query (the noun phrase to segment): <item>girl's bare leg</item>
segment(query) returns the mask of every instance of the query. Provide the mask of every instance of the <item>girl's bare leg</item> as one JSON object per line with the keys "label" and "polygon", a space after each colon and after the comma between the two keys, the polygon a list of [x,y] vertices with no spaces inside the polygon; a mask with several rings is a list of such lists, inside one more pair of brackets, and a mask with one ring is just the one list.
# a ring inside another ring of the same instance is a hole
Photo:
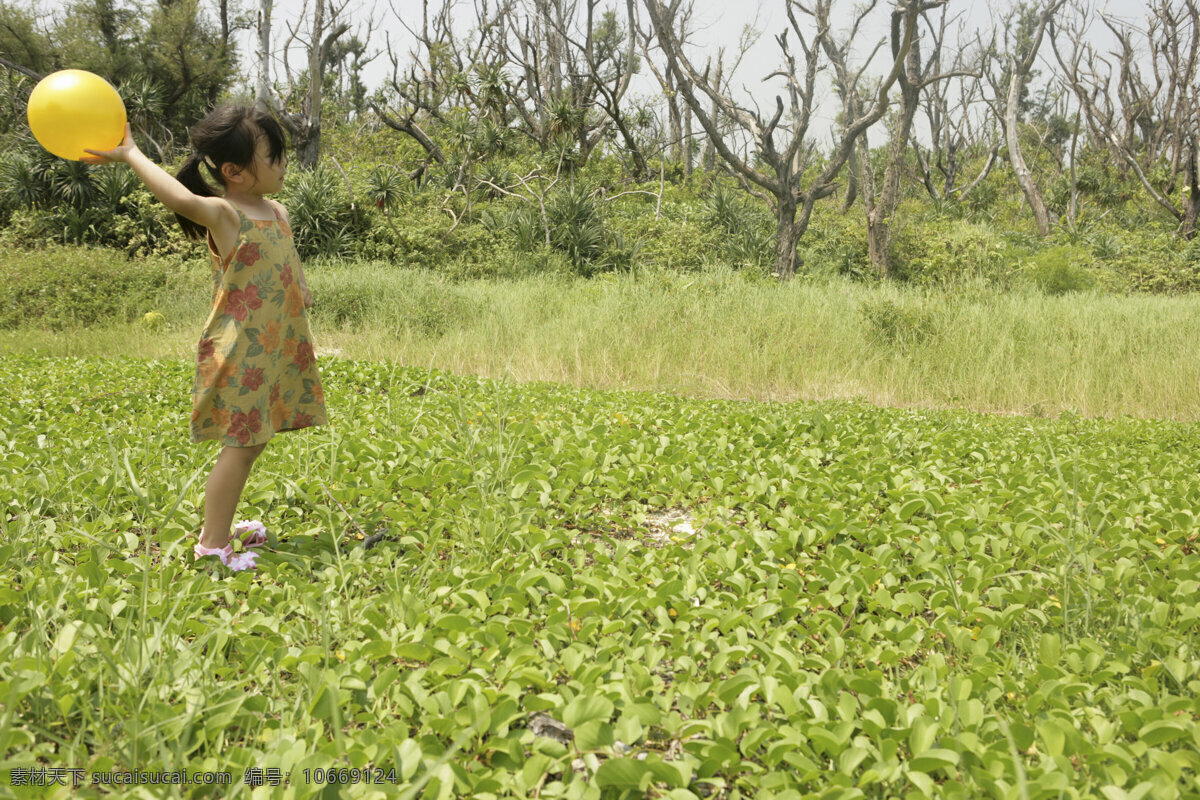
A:
{"label": "girl's bare leg", "polygon": [[265,447],[265,443],[257,446],[243,447],[224,446],[207,480],[205,496],[205,520],[200,544],[207,548],[223,548],[229,543],[232,523],[237,504],[254,463]]}

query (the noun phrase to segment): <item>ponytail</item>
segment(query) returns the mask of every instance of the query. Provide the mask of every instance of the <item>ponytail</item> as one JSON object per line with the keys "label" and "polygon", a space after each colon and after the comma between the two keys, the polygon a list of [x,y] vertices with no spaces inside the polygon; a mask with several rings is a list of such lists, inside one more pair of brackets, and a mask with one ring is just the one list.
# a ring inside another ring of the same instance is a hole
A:
{"label": "ponytail", "polygon": [[[217,192],[205,179],[200,170],[200,165],[206,161],[207,157],[193,150],[175,176],[189,191],[196,195],[206,197],[218,196]],[[191,239],[203,239],[208,231],[205,227],[179,214],[175,214],[185,234]],[[215,172],[211,167],[210,171]]]}

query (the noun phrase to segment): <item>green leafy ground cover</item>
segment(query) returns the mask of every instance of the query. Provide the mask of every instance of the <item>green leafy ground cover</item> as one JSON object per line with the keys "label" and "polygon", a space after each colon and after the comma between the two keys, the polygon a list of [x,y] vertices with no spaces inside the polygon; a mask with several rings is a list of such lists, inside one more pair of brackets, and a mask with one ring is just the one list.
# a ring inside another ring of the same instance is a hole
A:
{"label": "green leafy ground cover", "polygon": [[[243,770],[279,768],[293,777],[289,788],[259,787],[254,796],[553,797],[1056,797],[1157,798],[1196,796],[1200,701],[1197,427],[1136,420],[1038,419],[882,409],[856,403],[752,404],[502,383],[362,362],[322,362],[333,427],[277,437],[258,464],[238,515],[264,518],[274,537],[256,575],[192,566],[189,537],[199,528],[202,484],[215,450],[186,441],[188,361],[0,358],[0,565],[0,794],[14,767],[230,771],[238,785],[219,795],[249,794]],[[394,782],[323,787],[302,772],[326,767],[395,770]],[[566,743],[545,735],[549,718],[572,732]],[[51,796],[100,796],[89,786]],[[176,791],[210,797],[210,786]]]}

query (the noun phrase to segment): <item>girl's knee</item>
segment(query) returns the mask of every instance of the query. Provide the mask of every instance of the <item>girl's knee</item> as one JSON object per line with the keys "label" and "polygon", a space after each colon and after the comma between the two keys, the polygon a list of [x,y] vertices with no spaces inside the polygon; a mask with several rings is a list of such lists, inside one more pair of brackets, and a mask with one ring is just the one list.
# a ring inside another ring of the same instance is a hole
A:
{"label": "girl's knee", "polygon": [[225,450],[232,456],[241,461],[248,464],[252,464],[262,452],[265,449],[266,443],[258,445],[245,447],[226,446]]}

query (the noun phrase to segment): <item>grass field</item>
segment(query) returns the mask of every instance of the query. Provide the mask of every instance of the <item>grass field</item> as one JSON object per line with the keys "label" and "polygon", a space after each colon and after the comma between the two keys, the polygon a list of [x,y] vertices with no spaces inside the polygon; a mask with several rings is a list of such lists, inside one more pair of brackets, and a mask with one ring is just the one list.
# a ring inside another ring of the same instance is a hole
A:
{"label": "grass field", "polygon": [[[0,777],[49,768],[84,770],[81,790],[0,786],[6,796],[101,797],[87,778],[106,770],[228,772],[232,786],[112,787],[115,796],[725,798],[1175,798],[1200,794],[1200,603],[1198,430],[1194,425],[1133,419],[1023,418],[833,402],[741,402],[480,379],[385,363],[329,358],[321,361],[332,426],[276,438],[252,475],[239,516],[265,519],[273,538],[256,575],[193,566],[188,555],[201,518],[201,486],[216,450],[186,440],[191,361],[52,357],[0,355],[0,564]],[[291,785],[247,787],[247,769],[277,770]],[[617,314],[622,304],[602,286],[594,303]],[[620,349],[639,335],[616,326]]]}
{"label": "grass field", "polygon": [[[691,275],[652,272],[582,281],[543,276],[501,281],[441,282],[429,274],[366,263],[339,262],[308,267],[316,303],[312,313],[318,352],[525,382],[549,381],[582,387],[670,392],[711,399],[800,400],[856,399],[885,406],[966,409],[992,413],[1047,417],[1066,411],[1090,417],[1200,420],[1200,297],[1132,296],[1003,292],[979,286],[940,291],[833,280],[779,284],[719,268]],[[194,265],[165,291],[158,306],[166,326],[152,330],[126,325],[52,332],[27,329],[0,331],[0,352],[192,359],[210,295],[206,267]]]}

